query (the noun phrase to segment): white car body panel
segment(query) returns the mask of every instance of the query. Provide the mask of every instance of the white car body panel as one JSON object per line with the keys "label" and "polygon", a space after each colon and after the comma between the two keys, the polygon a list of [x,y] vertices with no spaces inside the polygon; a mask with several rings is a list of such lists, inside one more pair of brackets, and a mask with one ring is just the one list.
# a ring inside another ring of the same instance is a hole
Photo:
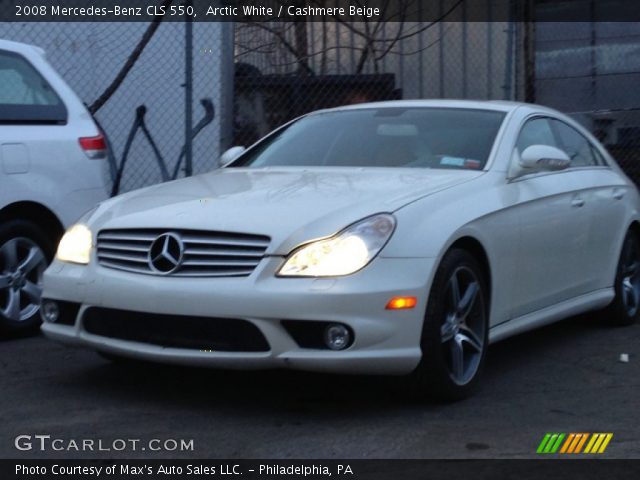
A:
{"label": "white car body panel", "polygon": [[0,124],[0,210],[16,202],[32,202],[45,207],[55,215],[63,226],[68,226],[96,203],[107,198],[108,171],[106,159],[88,159],[78,142],[79,137],[95,137],[100,133],[85,106],[59,75],[47,62],[41,49],[30,45],[0,40],[0,50],[18,54],[28,61],[47,81],[65,104],[68,114],[68,121],[66,125]]}
{"label": "white car body panel", "polygon": [[[445,253],[455,242],[473,240],[485,251],[491,285],[489,337],[492,342],[580,312],[605,306],[612,300],[615,271],[625,233],[639,218],[640,197],[634,184],[625,176],[603,148],[598,147],[609,166],[585,167],[508,178],[516,137],[526,119],[538,115],[561,119],[595,142],[585,130],[566,116],[544,107],[505,102],[433,101],[400,101],[392,106],[474,108],[506,112],[506,117],[498,133],[489,159],[483,171],[357,168],[231,168],[130,193],[103,203],[86,221],[95,236],[101,229],[136,228],[191,229],[252,233],[271,236],[270,246],[256,270],[246,278],[183,278],[126,273],[101,266],[94,256],[87,267],[56,261],[45,274],[45,297],[81,303],[83,308],[94,306],[162,314],[244,318],[260,328],[272,349],[261,354],[190,351],[95,336],[84,331],[80,320],[73,327],[45,323],[42,331],[52,339],[127,356],[167,362],[239,368],[269,368],[274,366],[353,373],[409,373],[421,359],[420,339],[427,300],[436,269]],[[398,226],[388,243],[368,266],[350,276],[323,279],[275,277],[286,256],[299,245],[331,235],[367,216],[384,212],[394,213]],[[279,323],[282,319],[342,321],[356,331],[355,345],[344,351],[300,349]],[[386,302],[395,295],[410,295],[418,298],[416,309],[384,310]],[[347,111],[372,105],[344,107]]]}
{"label": "white car body panel", "polygon": [[391,173],[386,169],[307,169],[281,167],[261,169],[227,169],[138,190],[104,203],[93,216],[102,228],[164,228],[166,216],[172,218],[173,228],[196,228],[205,230],[234,231],[267,235],[273,238],[266,254],[286,255],[299,244],[334,234],[345,226],[373,213],[393,211],[411,200],[430,195],[481,176],[482,172],[452,172],[447,170],[424,172],[413,169],[399,169]]}
{"label": "white car body panel", "polygon": [[[148,345],[139,351],[131,342],[90,335],[77,324],[74,328],[45,323],[42,330],[50,337],[111,352],[132,355],[138,358],[186,363],[196,354],[196,364],[230,368],[260,368],[287,367],[327,371],[400,374],[415,368],[420,358],[420,350],[415,340],[420,334],[424,303],[417,309],[395,312],[384,310],[385,297],[399,290],[407,294],[422,295],[424,273],[433,267],[433,259],[383,259],[355,274],[337,279],[284,279],[273,276],[283,261],[278,257],[267,257],[250,277],[203,282],[201,278],[157,278],[146,275],[131,276],[125,272],[101,268],[99,279],[91,268],[55,262],[46,274],[47,298],[77,299],[88,305],[165,314],[210,316],[214,304],[216,316],[248,319],[259,327],[272,347],[269,353],[201,352]],[[339,352],[319,350],[307,351],[296,346],[279,322],[286,319],[346,321],[359,332],[358,348]],[[385,291],[382,286],[372,290],[372,285],[383,285],[388,277],[398,280]],[[174,296],[163,293],[177,288],[182,293]],[[326,312],[329,304],[333,312]]]}

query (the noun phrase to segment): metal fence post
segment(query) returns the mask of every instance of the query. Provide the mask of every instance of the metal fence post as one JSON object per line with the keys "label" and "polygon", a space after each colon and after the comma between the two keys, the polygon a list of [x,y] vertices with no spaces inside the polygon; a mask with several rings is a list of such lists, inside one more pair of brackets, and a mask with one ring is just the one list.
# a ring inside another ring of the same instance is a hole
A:
{"label": "metal fence post", "polygon": [[[193,107],[193,25],[191,16],[186,12],[190,9],[185,7],[185,101],[185,176],[191,176],[193,173],[192,125],[193,121],[192,113]],[[184,7],[192,6],[192,0],[187,0]]]}
{"label": "metal fence post", "polygon": [[221,78],[221,91],[220,100],[221,104],[218,112],[218,116],[220,124],[220,154],[227,149],[235,145],[234,140],[234,86],[235,68],[234,59],[235,37],[235,22],[223,22],[222,25]]}
{"label": "metal fence post", "polygon": [[514,49],[514,37],[516,34],[516,23],[514,17],[514,6],[511,1],[509,5],[508,20],[506,30],[507,35],[505,61],[504,79],[502,87],[504,100],[515,100],[516,96],[513,92],[514,64],[517,69],[517,58],[514,59],[516,52]]}
{"label": "metal fence post", "polygon": [[535,45],[535,0],[525,0],[523,10],[523,42],[524,64],[524,101],[531,103],[535,103],[536,99],[536,77],[535,68],[536,70],[535,59],[536,54]]}

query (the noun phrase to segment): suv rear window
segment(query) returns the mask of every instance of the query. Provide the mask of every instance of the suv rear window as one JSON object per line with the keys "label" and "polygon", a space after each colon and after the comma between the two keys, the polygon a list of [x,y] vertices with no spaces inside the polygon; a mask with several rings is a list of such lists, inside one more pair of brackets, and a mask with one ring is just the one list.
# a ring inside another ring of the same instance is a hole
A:
{"label": "suv rear window", "polygon": [[67,111],[62,101],[49,84],[31,64],[21,55],[11,52],[0,50],[0,124],[64,124],[67,120]]}

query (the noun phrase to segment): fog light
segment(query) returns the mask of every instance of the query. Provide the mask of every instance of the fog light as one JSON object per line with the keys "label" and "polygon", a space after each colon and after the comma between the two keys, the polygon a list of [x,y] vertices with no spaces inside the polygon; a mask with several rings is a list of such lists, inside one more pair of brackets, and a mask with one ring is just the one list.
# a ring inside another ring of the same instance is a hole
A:
{"label": "fog light", "polygon": [[332,350],[341,350],[346,348],[349,346],[351,339],[350,331],[343,325],[337,324],[331,324],[325,329],[324,336],[325,343],[328,348]]}
{"label": "fog light", "polygon": [[60,314],[60,310],[57,302],[50,300],[45,300],[41,306],[41,316],[44,322],[53,323],[57,321]]}

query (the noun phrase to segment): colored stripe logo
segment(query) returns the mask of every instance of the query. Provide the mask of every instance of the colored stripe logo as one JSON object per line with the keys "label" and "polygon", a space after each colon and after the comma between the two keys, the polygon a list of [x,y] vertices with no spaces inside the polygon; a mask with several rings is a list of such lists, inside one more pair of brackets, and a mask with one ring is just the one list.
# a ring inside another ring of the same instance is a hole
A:
{"label": "colored stripe logo", "polygon": [[536,453],[541,454],[577,454],[581,453],[588,454],[601,454],[605,451],[613,436],[613,433],[546,433],[538,447]]}

